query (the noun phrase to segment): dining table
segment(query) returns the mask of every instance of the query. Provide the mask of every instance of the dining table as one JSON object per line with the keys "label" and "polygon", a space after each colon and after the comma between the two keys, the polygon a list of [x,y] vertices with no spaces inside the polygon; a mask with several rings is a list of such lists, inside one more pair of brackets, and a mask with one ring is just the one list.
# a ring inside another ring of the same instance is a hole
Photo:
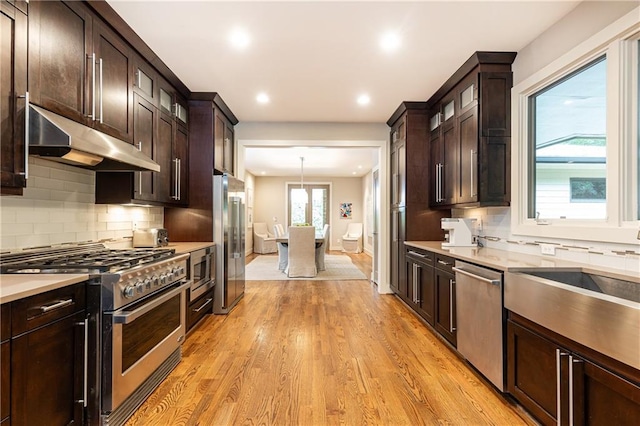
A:
{"label": "dining table", "polygon": [[[282,271],[286,270],[288,263],[288,234],[277,236],[276,241],[278,245],[279,260],[278,265],[278,269]],[[317,270],[321,271],[325,270],[324,253],[325,255],[324,240],[323,232],[316,232],[315,235],[316,250],[315,261]]]}

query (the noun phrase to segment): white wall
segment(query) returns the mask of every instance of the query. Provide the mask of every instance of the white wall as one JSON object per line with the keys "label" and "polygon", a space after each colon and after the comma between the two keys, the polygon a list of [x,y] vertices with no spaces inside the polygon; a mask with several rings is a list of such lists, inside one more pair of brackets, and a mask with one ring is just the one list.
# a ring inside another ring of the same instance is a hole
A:
{"label": "white wall", "polygon": [[[331,250],[338,250],[342,248],[340,239],[345,232],[349,223],[358,222],[363,222],[365,215],[363,197],[363,178],[334,178],[305,176],[305,183],[312,184],[330,184],[330,205],[329,209],[330,219],[330,242],[329,246]],[[256,176],[255,180],[254,199],[254,222],[263,222],[267,224],[269,230],[273,233],[274,218],[286,228],[287,224],[287,208],[286,187],[287,183],[294,183],[299,184],[299,180],[291,177],[266,177]],[[340,219],[339,206],[342,202],[353,202],[353,214],[352,219]]]}
{"label": "white wall", "polygon": [[0,221],[1,249],[6,250],[72,242],[80,242],[131,237],[133,228],[163,227],[163,207],[129,207],[95,204],[95,172],[33,157],[29,157],[29,177],[23,196],[0,196]]}
{"label": "white wall", "polygon": [[[640,245],[612,244],[586,240],[565,240],[554,238],[538,238],[513,235],[511,231],[511,215],[510,208],[486,208],[484,209],[453,210],[452,215],[456,217],[475,217],[482,220],[483,230],[480,234],[488,238],[481,240],[487,246],[507,250],[540,255],[539,242],[551,242],[559,245],[555,256],[564,259],[637,272],[640,271]],[[519,52],[513,65],[514,85],[524,80],[608,25],[638,6],[636,1],[586,1],[581,3],[570,13],[539,36],[531,43]],[[517,159],[512,158],[512,167],[517,167]],[[589,228],[585,228],[585,233],[588,239]],[[512,185],[513,191],[517,190],[517,185]]]}
{"label": "white wall", "polygon": [[552,62],[591,36],[638,6],[637,1],[583,1],[572,11],[559,21],[537,37],[536,39],[519,51],[512,66],[514,86]]}

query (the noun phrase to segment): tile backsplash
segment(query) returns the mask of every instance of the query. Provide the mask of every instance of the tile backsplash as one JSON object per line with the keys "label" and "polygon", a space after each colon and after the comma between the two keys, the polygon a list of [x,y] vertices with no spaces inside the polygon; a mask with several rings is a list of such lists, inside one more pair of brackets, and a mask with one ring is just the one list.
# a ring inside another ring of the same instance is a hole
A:
{"label": "tile backsplash", "polygon": [[0,196],[0,249],[6,250],[71,242],[80,242],[131,237],[134,228],[162,227],[163,223],[163,208],[95,204],[95,172],[41,159],[36,157],[29,157],[29,176],[23,196]]}
{"label": "tile backsplash", "polygon": [[452,213],[453,217],[461,217],[476,218],[482,220],[481,242],[484,246],[499,249],[535,255],[541,255],[539,243],[552,243],[556,248],[555,257],[566,260],[630,271],[640,274],[640,245],[629,245],[598,242],[513,236],[510,231],[511,213],[510,208],[502,207],[492,207],[488,208],[466,209],[454,209]]}

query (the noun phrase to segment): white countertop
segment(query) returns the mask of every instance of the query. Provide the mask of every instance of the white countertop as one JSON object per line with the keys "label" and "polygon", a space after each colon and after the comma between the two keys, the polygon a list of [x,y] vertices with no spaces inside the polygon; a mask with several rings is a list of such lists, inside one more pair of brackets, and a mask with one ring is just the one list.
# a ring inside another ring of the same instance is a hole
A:
{"label": "white countertop", "polygon": [[177,254],[189,253],[198,250],[208,247],[214,246],[216,244],[213,242],[170,242],[166,248],[175,249]]}
{"label": "white countertop", "polygon": [[484,248],[472,247],[459,247],[441,248],[442,241],[406,241],[404,245],[450,256],[457,259],[503,271],[509,271],[521,268],[544,268],[577,267],[581,268],[587,272],[605,272],[607,275],[634,282],[640,282],[640,278],[622,270],[603,267],[593,267],[587,264],[560,259],[527,254],[483,247]]}
{"label": "white countertop", "polygon": [[6,274],[0,276],[0,303],[6,303],[45,292],[88,280],[89,276],[86,274]]}

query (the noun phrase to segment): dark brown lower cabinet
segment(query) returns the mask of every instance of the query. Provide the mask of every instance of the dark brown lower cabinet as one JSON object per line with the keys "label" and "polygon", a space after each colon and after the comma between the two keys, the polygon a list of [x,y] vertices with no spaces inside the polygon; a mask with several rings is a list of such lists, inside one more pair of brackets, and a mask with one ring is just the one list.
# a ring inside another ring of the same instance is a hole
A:
{"label": "dark brown lower cabinet", "polygon": [[[85,310],[85,283],[80,283],[11,302],[11,323],[12,337],[10,343],[10,422],[13,426],[26,425],[82,425],[84,417],[85,365],[87,353],[85,345],[85,336],[87,324]],[[5,349],[3,345],[3,377],[5,372]],[[7,305],[3,305],[1,309],[5,309]]]}
{"label": "dark brown lower cabinet", "polygon": [[212,312],[214,294],[214,290],[213,288],[201,296],[194,300],[190,300],[187,309],[187,331],[194,327],[205,315],[213,313]]}
{"label": "dark brown lower cabinet", "polygon": [[436,309],[435,296],[435,281],[433,264],[434,260],[434,256],[432,252],[428,252],[408,247],[406,255],[407,270],[406,275],[412,306],[432,327],[435,323],[435,313]]}
{"label": "dark brown lower cabinet", "polygon": [[507,324],[508,376],[508,391],[530,412],[544,425],[636,425],[640,419],[640,386],[588,360],[573,348],[567,348],[509,319]]}
{"label": "dark brown lower cabinet", "polygon": [[435,258],[434,277],[436,311],[435,314],[435,329],[453,345],[457,346],[456,319],[455,276],[452,269],[455,259],[436,254]]}

